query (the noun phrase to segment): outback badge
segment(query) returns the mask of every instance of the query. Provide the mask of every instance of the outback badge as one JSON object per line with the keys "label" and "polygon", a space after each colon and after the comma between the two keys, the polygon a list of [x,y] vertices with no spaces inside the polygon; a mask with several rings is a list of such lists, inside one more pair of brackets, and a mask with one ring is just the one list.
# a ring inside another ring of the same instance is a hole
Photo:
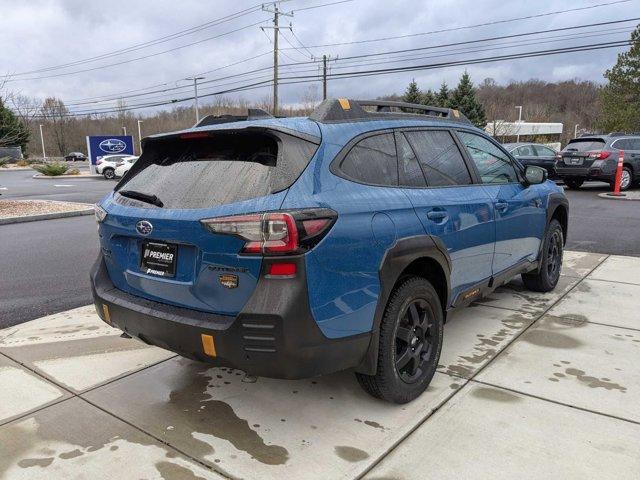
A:
{"label": "outback badge", "polygon": [[223,274],[219,275],[219,277],[220,284],[229,289],[232,289],[237,287],[239,282],[238,276],[233,274]]}

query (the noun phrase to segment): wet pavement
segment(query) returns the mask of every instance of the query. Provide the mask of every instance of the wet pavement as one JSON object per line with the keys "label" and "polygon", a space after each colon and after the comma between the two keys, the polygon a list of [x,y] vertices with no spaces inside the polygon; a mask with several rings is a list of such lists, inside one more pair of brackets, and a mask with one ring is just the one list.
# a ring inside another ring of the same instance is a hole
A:
{"label": "wet pavement", "polygon": [[120,332],[99,321],[90,305],[0,330],[0,479],[218,479],[222,478],[299,479],[548,478],[637,478],[640,462],[640,315],[636,306],[640,290],[640,259],[567,251],[560,286],[550,294],[529,293],[516,280],[479,302],[452,315],[445,328],[445,341],[438,371],[429,389],[413,403],[400,406],[383,403],[364,394],[350,371],[307,380],[287,381],[248,377],[232,368],[210,368],[121,336]]}

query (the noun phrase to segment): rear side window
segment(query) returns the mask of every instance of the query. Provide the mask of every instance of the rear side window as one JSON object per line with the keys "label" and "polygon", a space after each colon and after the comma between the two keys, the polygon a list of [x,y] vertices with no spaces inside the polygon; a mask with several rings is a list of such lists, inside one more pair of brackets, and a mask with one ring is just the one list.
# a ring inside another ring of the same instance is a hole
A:
{"label": "rear side window", "polygon": [[570,141],[565,147],[562,151],[571,152],[585,152],[595,150],[602,150],[605,146],[605,141],[601,139],[576,139]]}
{"label": "rear side window", "polygon": [[[157,196],[167,209],[189,209],[208,208],[258,197],[277,192],[289,187],[305,169],[317,149],[317,145],[306,140],[279,132],[265,132],[232,131],[228,132],[217,132],[205,137],[159,139],[146,146],[143,154],[117,188],[135,191]],[[133,201],[124,197],[117,197],[121,203],[128,203]]]}
{"label": "rear side window", "polygon": [[341,162],[339,167],[342,172],[351,179],[360,182],[368,184],[391,186],[398,186],[398,172],[395,143],[393,134],[381,134],[365,138],[357,143],[349,152]]}
{"label": "rear side window", "polygon": [[615,141],[612,145],[613,148],[620,150],[640,150],[640,139],[634,138],[628,138],[626,139],[620,139]]}
{"label": "rear side window", "polygon": [[516,171],[508,156],[494,144],[487,139],[479,135],[466,132],[458,132],[463,143],[477,168],[483,183],[488,184],[514,183],[519,181]]}
{"label": "rear side window", "polygon": [[471,183],[471,178],[462,156],[451,134],[447,131],[432,130],[434,131],[419,131],[405,132],[404,134],[415,151],[421,166],[425,174],[428,186],[464,185]]}
{"label": "rear side window", "polygon": [[555,151],[550,148],[540,145],[535,145],[534,148],[537,154],[537,156],[555,156]]}

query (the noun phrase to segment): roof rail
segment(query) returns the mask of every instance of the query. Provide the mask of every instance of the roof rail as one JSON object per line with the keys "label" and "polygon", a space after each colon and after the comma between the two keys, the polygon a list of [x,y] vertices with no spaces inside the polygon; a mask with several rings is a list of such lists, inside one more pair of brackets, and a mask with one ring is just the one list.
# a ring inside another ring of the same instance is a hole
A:
{"label": "roof rail", "polygon": [[250,120],[257,120],[267,118],[275,118],[263,109],[255,108],[248,108],[247,115],[230,115],[228,114],[216,116],[212,115],[207,115],[197,123],[194,127],[198,127],[214,125],[226,123]]}
{"label": "roof rail", "polygon": [[[468,123],[472,123],[461,112],[453,109],[394,101],[378,100],[353,100],[342,98],[338,99],[329,99],[322,102],[312,113],[308,118],[323,123],[360,120],[369,120],[387,118],[418,118],[426,116]],[[362,107],[376,107],[375,112],[367,111]],[[408,113],[407,110],[414,110]]]}

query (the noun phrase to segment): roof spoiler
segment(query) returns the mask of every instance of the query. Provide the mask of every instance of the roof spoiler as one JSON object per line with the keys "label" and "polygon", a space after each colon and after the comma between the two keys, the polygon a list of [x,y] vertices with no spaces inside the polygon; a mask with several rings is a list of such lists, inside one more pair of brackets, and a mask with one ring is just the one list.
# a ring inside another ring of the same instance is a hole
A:
{"label": "roof spoiler", "polygon": [[[329,99],[322,102],[312,113],[308,118],[323,123],[368,119],[405,118],[424,118],[424,116],[462,122],[467,124],[471,123],[466,116],[457,110],[453,109],[402,102],[381,100],[353,100],[342,98],[338,99]],[[375,111],[367,111],[364,107],[375,107]]]}
{"label": "roof spoiler", "polygon": [[194,128],[197,127],[207,126],[233,122],[252,120],[256,120],[268,118],[275,118],[263,109],[255,108],[248,108],[247,115],[228,115],[228,114],[216,116],[212,115],[207,115],[196,124],[195,123]]}

